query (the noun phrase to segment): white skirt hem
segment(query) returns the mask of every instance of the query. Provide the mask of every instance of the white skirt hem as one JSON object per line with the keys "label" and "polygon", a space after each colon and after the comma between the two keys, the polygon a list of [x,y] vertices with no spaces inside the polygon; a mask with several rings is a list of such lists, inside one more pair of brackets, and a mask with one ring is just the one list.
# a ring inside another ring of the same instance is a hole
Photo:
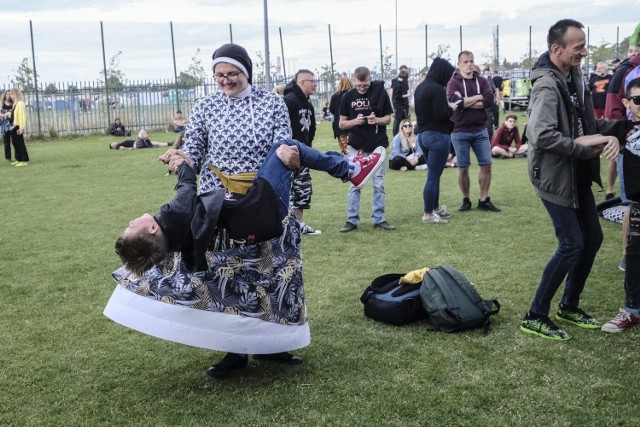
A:
{"label": "white skirt hem", "polygon": [[136,294],[118,285],[114,291],[102,314],[115,322],[132,329],[159,338],[191,346],[213,350],[245,354],[269,354],[295,350],[308,346],[311,340],[308,323],[297,325],[284,325],[243,316],[195,309],[166,303]]}

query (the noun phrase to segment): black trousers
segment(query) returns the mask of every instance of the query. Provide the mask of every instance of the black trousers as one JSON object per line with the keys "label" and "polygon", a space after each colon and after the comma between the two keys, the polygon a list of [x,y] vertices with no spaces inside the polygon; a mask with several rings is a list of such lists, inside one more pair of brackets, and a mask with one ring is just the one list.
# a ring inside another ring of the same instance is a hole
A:
{"label": "black trousers", "polygon": [[11,161],[12,156],[11,155],[11,136],[9,132],[3,134],[4,154],[5,159]]}
{"label": "black trousers", "polygon": [[11,131],[11,140],[13,144],[15,153],[15,160],[19,162],[28,162],[29,158],[26,146],[24,140],[24,136],[17,134],[17,130]]}
{"label": "black trousers", "polygon": [[396,104],[394,107],[394,115],[393,134],[394,137],[399,131],[399,126],[402,120],[409,118],[409,114],[408,105],[407,106],[400,104]]}

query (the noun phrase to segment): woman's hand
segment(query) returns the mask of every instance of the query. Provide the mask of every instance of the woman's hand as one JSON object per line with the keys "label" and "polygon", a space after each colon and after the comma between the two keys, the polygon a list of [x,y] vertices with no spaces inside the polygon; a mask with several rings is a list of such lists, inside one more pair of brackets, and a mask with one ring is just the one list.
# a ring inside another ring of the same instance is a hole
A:
{"label": "woman's hand", "polygon": [[296,146],[291,146],[282,144],[276,149],[276,154],[281,161],[291,170],[297,170],[300,166],[300,157],[298,149]]}
{"label": "woman's hand", "polygon": [[166,165],[169,165],[169,169],[173,172],[177,172],[178,168],[185,162],[189,164],[193,169],[193,162],[187,154],[180,150],[174,149],[170,149],[161,156],[159,157],[159,161]]}

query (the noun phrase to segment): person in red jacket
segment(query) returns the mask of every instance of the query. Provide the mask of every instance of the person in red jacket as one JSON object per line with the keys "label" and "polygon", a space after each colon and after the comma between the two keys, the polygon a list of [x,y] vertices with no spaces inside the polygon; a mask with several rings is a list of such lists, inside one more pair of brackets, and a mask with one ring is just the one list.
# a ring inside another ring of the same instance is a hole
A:
{"label": "person in red jacket", "polygon": [[[491,143],[492,157],[503,158],[525,157],[528,149],[528,144],[523,144],[520,135],[519,130],[516,124],[517,118],[516,114],[509,114],[506,118],[504,124],[495,131]],[[514,140],[515,142],[515,146],[513,146]]]}
{"label": "person in red jacket", "polygon": [[[626,59],[620,63],[610,81],[609,86],[607,91],[604,118],[612,120],[626,120],[626,108],[621,101],[625,96],[625,78],[635,67],[640,66],[640,24],[638,24],[629,40],[629,47]],[[611,199],[615,196],[614,187],[618,174],[619,166],[615,160],[609,162],[607,174],[607,187],[606,200]],[[623,202],[627,201],[622,186],[620,192]]]}

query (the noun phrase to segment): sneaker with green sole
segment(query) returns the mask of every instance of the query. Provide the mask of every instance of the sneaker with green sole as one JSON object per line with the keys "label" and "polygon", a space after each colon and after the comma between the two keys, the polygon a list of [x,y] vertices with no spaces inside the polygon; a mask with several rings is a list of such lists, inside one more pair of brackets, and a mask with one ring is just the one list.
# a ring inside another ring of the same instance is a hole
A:
{"label": "sneaker with green sole", "polygon": [[561,341],[566,341],[572,338],[569,334],[562,330],[548,318],[531,318],[528,314],[522,321],[520,327],[521,331],[538,336],[542,338]]}
{"label": "sneaker with green sole", "polygon": [[558,308],[556,314],[556,318],[573,324],[580,327],[587,329],[601,329],[602,324],[591,316],[579,308]]}

